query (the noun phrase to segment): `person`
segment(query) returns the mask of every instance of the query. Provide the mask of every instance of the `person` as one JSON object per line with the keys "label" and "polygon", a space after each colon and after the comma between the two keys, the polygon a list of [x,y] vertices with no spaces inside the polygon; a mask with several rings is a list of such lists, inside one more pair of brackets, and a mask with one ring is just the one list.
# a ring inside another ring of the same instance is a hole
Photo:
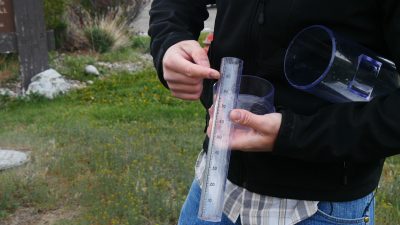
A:
{"label": "person", "polygon": [[[328,1],[306,0],[299,1],[287,0],[262,0],[252,1],[226,0],[216,1],[217,11],[213,41],[207,55],[196,41],[208,16],[206,5],[216,2],[208,0],[154,0],[150,12],[151,51],[160,80],[170,91],[173,96],[185,100],[200,100],[206,110],[212,106],[212,86],[221,75],[218,71],[222,57],[237,57],[244,61],[243,74],[253,74],[269,80],[275,87],[275,102],[278,112],[265,115],[256,115],[244,110],[235,109],[230,113],[231,121],[254,129],[253,135],[240,137],[232,141],[232,150],[225,198],[223,220],[219,223],[211,223],[199,220],[197,214],[205,152],[209,141],[206,135],[202,152],[196,165],[196,175],[180,215],[179,225],[199,224],[242,224],[246,225],[261,224],[293,224],[308,225],[331,224],[374,224],[374,193],[380,178],[385,158],[400,153],[400,105],[400,89],[366,103],[330,103],[308,93],[297,90],[289,85],[284,76],[283,61],[285,51],[294,35],[304,28],[316,24],[320,24],[391,59],[400,67],[400,2],[396,0],[346,0]],[[207,112],[206,123],[207,128],[211,116]]]}

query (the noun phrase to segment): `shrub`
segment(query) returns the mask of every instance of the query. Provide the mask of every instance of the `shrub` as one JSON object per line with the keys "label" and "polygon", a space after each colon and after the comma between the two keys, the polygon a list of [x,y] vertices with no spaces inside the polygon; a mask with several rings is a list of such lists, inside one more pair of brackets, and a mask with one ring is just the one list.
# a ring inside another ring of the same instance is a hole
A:
{"label": "shrub", "polygon": [[112,50],[116,50],[130,45],[129,35],[129,26],[123,15],[123,11],[121,8],[117,8],[110,10],[104,16],[93,16],[82,7],[72,7],[69,13],[69,22],[67,31],[68,35],[68,49],[70,50],[90,48],[96,51],[103,53]]}
{"label": "shrub", "polygon": [[133,48],[138,50],[142,52],[143,53],[150,53],[150,38],[147,36],[134,36],[130,39],[132,40],[132,45],[131,45]]}
{"label": "shrub", "polygon": [[117,50],[124,47],[128,47],[130,43],[129,34],[129,24],[125,17],[124,16],[124,10],[120,7],[110,10],[109,13],[101,17],[95,21],[99,28],[106,32],[110,35],[113,40],[113,44],[111,48],[113,50]]}
{"label": "shrub", "polygon": [[[111,39],[106,37],[109,36],[114,40],[111,50],[123,47],[128,46],[127,30],[130,30],[129,26],[145,4],[150,0],[44,0],[45,6],[45,12],[47,28],[55,30],[56,42],[56,47],[71,51],[76,50],[84,50],[89,48],[96,49],[99,45],[94,42],[100,41],[100,47],[104,45],[103,41]],[[88,33],[94,33],[95,36],[99,35],[99,39],[93,39],[92,34],[88,39]],[[108,33],[108,35],[104,35],[99,32]],[[98,49],[104,49],[102,47]]]}
{"label": "shrub", "polygon": [[[119,3],[115,0],[71,0],[72,2],[67,14],[67,39],[65,49],[70,50],[77,50],[92,49],[102,53],[111,50],[116,50],[123,47],[128,47],[130,44],[129,36],[130,24],[129,20],[126,16],[126,10],[131,8],[130,7],[127,2],[144,2],[144,0],[134,0],[122,1]],[[121,6],[123,1],[125,6]]]}
{"label": "shrub", "polygon": [[65,41],[65,33],[67,26],[65,21],[64,20],[64,13],[66,12],[69,5],[69,0],[45,0],[44,2],[44,6],[45,20],[47,29],[51,29],[54,30],[56,45],[58,47],[62,46],[64,41]]}
{"label": "shrub", "polygon": [[95,27],[91,27],[86,30],[86,36],[91,44],[91,45],[95,51],[102,53],[108,52],[112,47],[114,44],[114,40],[109,33],[105,30],[104,30],[97,26],[93,26]]}
{"label": "shrub", "polygon": [[90,46],[90,42],[87,38],[85,32],[85,24],[92,23],[90,15],[79,5],[72,4],[69,8],[67,12],[67,20],[66,39],[63,48],[70,51],[88,49]]}
{"label": "shrub", "polygon": [[133,22],[134,18],[137,16],[141,9],[145,4],[149,2],[149,0],[74,0],[79,2],[82,6],[84,8],[93,16],[102,16],[108,13],[110,10],[118,8],[123,11],[123,16],[126,20],[129,23]]}

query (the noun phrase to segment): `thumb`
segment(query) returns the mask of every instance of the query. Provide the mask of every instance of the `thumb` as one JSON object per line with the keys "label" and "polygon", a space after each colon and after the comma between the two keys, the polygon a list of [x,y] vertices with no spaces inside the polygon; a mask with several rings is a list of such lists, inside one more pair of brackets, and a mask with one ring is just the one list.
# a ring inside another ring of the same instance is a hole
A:
{"label": "thumb", "polygon": [[262,129],[262,121],[263,123],[261,116],[257,115],[245,110],[239,109],[233,109],[230,114],[230,118],[233,122],[243,126],[249,127],[255,129],[253,130],[258,130]]}

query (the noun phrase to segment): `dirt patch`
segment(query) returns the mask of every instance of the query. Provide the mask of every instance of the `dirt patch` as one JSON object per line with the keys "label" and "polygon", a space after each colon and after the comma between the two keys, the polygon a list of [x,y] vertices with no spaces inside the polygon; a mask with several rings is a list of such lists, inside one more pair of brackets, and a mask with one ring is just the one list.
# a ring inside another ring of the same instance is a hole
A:
{"label": "dirt patch", "polygon": [[75,218],[80,214],[76,211],[74,211],[63,209],[59,209],[51,211],[43,212],[38,212],[38,210],[33,208],[23,208],[18,210],[6,220],[2,222],[0,220],[0,225],[51,225],[61,220],[70,220]]}
{"label": "dirt patch", "polygon": [[9,70],[5,70],[1,72],[0,73],[0,83],[4,82],[12,78],[13,76],[12,72]]}

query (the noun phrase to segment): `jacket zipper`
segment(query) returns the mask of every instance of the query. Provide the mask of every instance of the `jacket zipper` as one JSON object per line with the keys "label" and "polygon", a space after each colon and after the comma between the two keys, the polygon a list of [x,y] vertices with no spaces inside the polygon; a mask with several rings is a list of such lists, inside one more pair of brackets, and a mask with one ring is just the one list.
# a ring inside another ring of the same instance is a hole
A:
{"label": "jacket zipper", "polygon": [[343,185],[347,185],[348,183],[347,168],[347,164],[345,160],[343,163],[343,172],[344,170],[343,174],[344,172],[343,177]]}
{"label": "jacket zipper", "polygon": [[258,15],[258,23],[259,25],[263,25],[265,20],[265,0],[261,0],[258,8],[260,9],[260,13]]}
{"label": "jacket zipper", "polygon": [[[263,22],[264,24],[264,10],[265,0],[257,0],[257,1],[253,10],[252,11],[252,16],[249,22],[248,34],[247,41],[247,45],[249,50],[247,54],[247,59],[245,59],[249,62],[245,63],[248,67],[253,68],[254,66],[254,55],[253,51],[255,48],[254,43],[255,43],[258,36],[256,26],[259,22]],[[260,12],[260,6],[262,6],[262,10]],[[258,21],[261,19],[262,17],[262,21]]]}
{"label": "jacket zipper", "polygon": [[252,34],[253,32],[254,25],[254,21],[255,21],[257,16],[259,13],[259,6],[261,2],[261,1],[265,1],[263,0],[257,0],[256,4],[255,2],[255,7],[252,11],[252,16],[249,22],[248,33],[248,42],[246,43],[252,43],[253,39],[254,39]]}
{"label": "jacket zipper", "polygon": [[[250,20],[248,30],[247,45],[250,50],[247,55],[247,59],[250,64],[251,69],[255,65],[254,61],[254,53],[252,53],[252,50],[256,48],[255,47],[254,42],[255,44],[258,37],[258,35],[259,29],[256,29],[256,22],[259,26],[260,25],[264,24],[265,17],[264,13],[265,9],[265,0],[259,0],[255,3],[255,7],[253,10],[253,15],[251,19]],[[240,176],[240,183],[241,181],[243,187],[246,188],[247,186],[247,178],[246,163],[248,160],[247,154],[245,153],[241,153],[242,155],[240,158],[241,163],[240,164],[241,166],[240,171],[241,169]]]}
{"label": "jacket zipper", "polygon": [[[252,15],[249,21],[247,33],[246,48],[244,49],[249,49],[249,50],[245,56],[245,63],[246,67],[251,67],[253,66],[248,64],[254,64],[253,62],[253,58],[252,49],[254,48],[253,44],[254,40],[253,32],[255,24],[254,24],[259,13],[259,6],[260,2],[265,0],[257,0],[256,4],[255,2],[255,6],[251,11],[251,15]],[[247,153],[236,153],[241,155],[239,157],[240,165],[240,174],[239,181],[242,185],[242,187],[246,188],[247,186],[247,173],[246,169]]]}

